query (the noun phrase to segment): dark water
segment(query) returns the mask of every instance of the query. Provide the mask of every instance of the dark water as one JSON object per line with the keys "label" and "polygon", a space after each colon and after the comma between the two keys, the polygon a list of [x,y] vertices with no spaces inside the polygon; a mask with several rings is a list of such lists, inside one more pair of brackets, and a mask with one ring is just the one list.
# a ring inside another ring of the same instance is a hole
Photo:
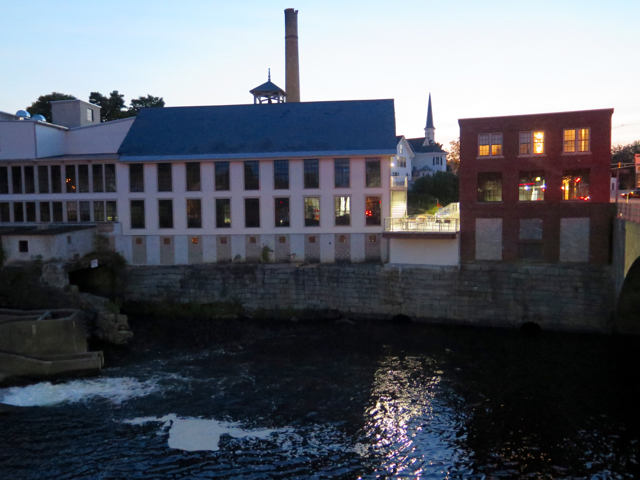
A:
{"label": "dark water", "polygon": [[0,416],[0,479],[122,479],[245,478],[252,479],[367,478],[475,479],[504,478],[633,478],[640,475],[640,377],[638,341],[586,335],[549,334],[527,337],[512,331],[445,328],[421,325],[346,324],[177,322],[131,321],[137,336],[131,350],[107,350],[108,368],[97,378],[1,389],[0,401],[31,407]]}

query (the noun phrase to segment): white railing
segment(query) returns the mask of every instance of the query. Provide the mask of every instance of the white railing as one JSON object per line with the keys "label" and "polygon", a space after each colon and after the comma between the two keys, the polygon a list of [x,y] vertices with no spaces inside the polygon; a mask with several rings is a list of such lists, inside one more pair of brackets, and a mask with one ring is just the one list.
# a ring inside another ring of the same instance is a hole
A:
{"label": "white railing", "polygon": [[390,182],[391,187],[408,187],[408,177],[395,176],[391,176],[390,178],[391,180],[391,184]]}
{"label": "white railing", "polygon": [[460,229],[458,218],[440,218],[433,215],[427,216],[388,217],[384,219],[384,230],[391,232],[423,232],[427,233],[450,232],[458,232]]}
{"label": "white railing", "polygon": [[438,210],[435,214],[436,217],[459,217],[459,208],[460,204],[458,203],[452,203]]}

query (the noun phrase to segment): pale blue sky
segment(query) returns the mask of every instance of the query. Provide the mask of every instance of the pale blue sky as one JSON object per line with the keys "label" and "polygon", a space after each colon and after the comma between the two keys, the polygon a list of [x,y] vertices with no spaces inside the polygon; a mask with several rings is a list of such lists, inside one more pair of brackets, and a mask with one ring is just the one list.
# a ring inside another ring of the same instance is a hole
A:
{"label": "pale blue sky", "polygon": [[397,1],[240,0],[235,2],[192,0],[177,1],[119,0],[0,0],[0,110],[12,113],[26,107],[40,95],[58,91],[86,100],[91,90],[106,94],[117,89],[129,99],[148,94],[164,97],[168,106],[252,103],[249,90],[266,81],[268,67],[272,72],[272,80],[284,90],[284,8],[298,8],[301,92],[301,101],[395,98],[397,133],[410,137],[424,136],[428,92],[432,93],[437,140],[445,144],[458,137],[458,118],[609,108],[614,108],[612,141],[623,145],[640,138],[640,0],[582,1],[566,0],[526,2],[517,0]]}

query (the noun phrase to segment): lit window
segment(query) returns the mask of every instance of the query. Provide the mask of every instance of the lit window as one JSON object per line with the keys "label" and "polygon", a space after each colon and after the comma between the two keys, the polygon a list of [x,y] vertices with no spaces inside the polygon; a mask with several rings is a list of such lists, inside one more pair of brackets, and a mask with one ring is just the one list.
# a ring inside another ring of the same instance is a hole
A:
{"label": "lit window", "polygon": [[520,132],[520,142],[519,155],[529,155],[533,154],[538,155],[544,154],[544,132],[540,131],[533,132]]}
{"label": "lit window", "polygon": [[230,207],[230,199],[218,198],[216,201],[216,228],[231,228]]}
{"label": "lit window", "polygon": [[192,237],[191,239],[191,243],[195,245],[199,244],[199,237]]}
{"label": "lit window", "polygon": [[520,172],[519,195],[519,201],[543,201],[546,187],[544,171],[536,171],[534,172]]}
{"label": "lit window", "polygon": [[350,196],[334,196],[335,210],[335,226],[350,226]]}
{"label": "lit window", "polygon": [[202,228],[202,208],[200,199],[187,199],[187,228]]}
{"label": "lit window", "polygon": [[502,201],[502,174],[499,172],[491,172],[487,173],[478,173],[478,193],[477,202],[498,202]]}
{"label": "lit window", "polygon": [[370,197],[368,196],[366,197],[365,216],[365,222],[366,226],[377,226],[381,225],[381,198],[377,196]]}
{"label": "lit window", "polygon": [[290,227],[289,198],[275,198],[275,227]]}
{"label": "lit window", "polygon": [[304,208],[305,226],[319,226],[320,222],[320,197],[304,197]]}
{"label": "lit window", "polygon": [[590,200],[589,187],[590,173],[588,169],[581,169],[579,170],[571,170],[563,172],[562,187],[563,194],[562,195],[563,200],[579,200],[586,201]]}
{"label": "lit window", "polygon": [[479,148],[478,152],[479,156],[502,156],[502,133],[493,133],[489,134],[478,134],[478,144]]}
{"label": "lit window", "polygon": [[564,153],[586,152],[590,151],[590,128],[579,128],[577,129],[572,129],[564,130],[564,147],[563,149]]}

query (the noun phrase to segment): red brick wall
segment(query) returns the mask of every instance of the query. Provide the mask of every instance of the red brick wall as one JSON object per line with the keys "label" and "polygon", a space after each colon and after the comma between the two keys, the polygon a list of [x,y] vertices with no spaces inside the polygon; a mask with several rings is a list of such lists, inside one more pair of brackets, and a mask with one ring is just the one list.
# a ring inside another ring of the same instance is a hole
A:
{"label": "red brick wall", "polygon": [[[519,236],[519,218],[541,218],[543,222],[543,244],[544,262],[557,262],[559,258],[560,218],[589,217],[591,230],[589,263],[607,263],[609,259],[610,206],[609,201],[611,130],[611,117],[614,109],[599,110],[459,120],[461,139],[460,190],[461,216],[461,261],[475,261],[475,218],[502,218],[503,232],[503,261],[516,261]],[[562,201],[562,176],[563,170],[590,169],[590,201]],[[538,202],[518,202],[520,171],[544,170],[546,183],[545,200]],[[502,172],[502,202],[477,202],[477,180],[479,172]],[[591,141],[589,153],[563,154],[563,130],[572,128],[590,128]],[[526,131],[545,131],[545,154],[540,156],[519,157],[519,133]],[[478,157],[478,134],[499,132],[503,133],[503,157]]]}

